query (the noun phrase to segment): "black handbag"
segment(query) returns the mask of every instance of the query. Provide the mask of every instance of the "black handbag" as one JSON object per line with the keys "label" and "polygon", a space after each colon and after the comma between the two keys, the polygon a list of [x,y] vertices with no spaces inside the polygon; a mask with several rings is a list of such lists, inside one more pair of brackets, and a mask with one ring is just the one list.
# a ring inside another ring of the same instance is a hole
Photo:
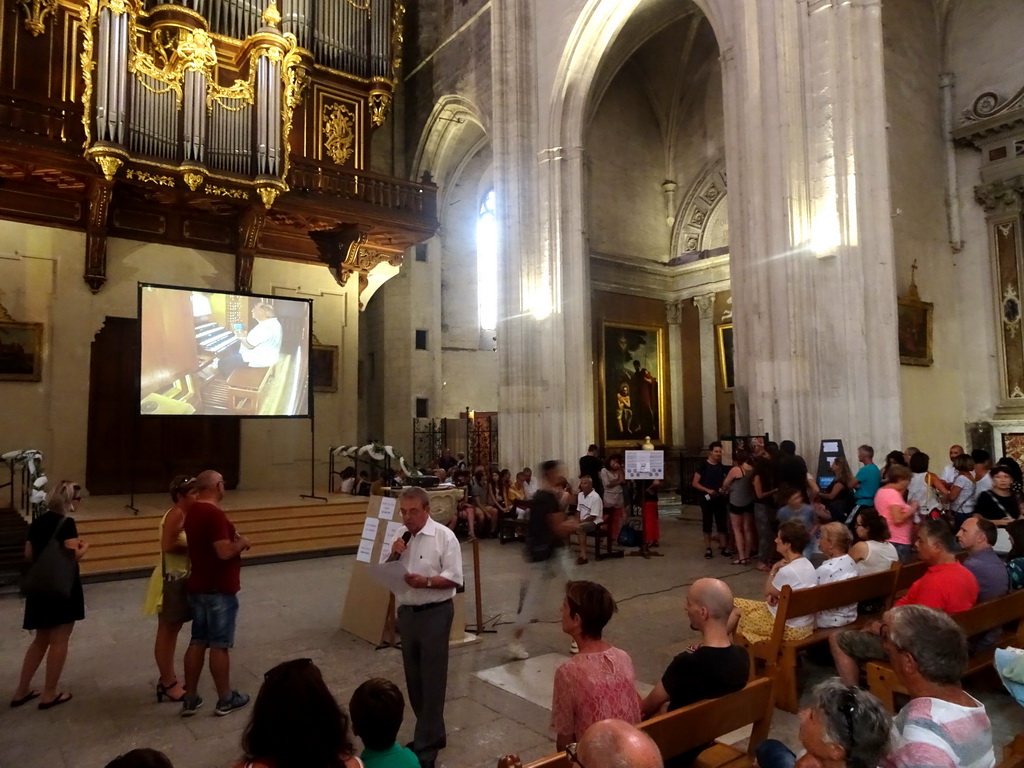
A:
{"label": "black handbag", "polygon": [[22,578],[21,591],[24,596],[45,596],[66,599],[70,596],[76,572],[75,553],[65,547],[63,542],[57,540],[57,534],[67,518],[62,518],[48,542]]}

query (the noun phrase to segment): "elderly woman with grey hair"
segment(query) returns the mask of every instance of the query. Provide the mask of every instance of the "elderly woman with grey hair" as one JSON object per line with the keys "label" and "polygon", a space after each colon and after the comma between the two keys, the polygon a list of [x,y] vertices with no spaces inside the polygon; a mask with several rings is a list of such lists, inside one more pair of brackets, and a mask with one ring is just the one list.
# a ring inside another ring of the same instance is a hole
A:
{"label": "elderly woman with grey hair", "polygon": [[[806,753],[800,760],[802,766],[821,768],[877,768],[890,750],[892,720],[889,713],[877,698],[855,686],[847,686],[836,677],[821,683],[814,689],[809,706],[800,712],[799,739]],[[797,756],[780,741],[770,739],[761,743],[755,751],[758,768],[792,768],[797,761]]]}
{"label": "elderly woman with grey hair", "polygon": [[885,614],[881,630],[883,646],[896,675],[911,696],[910,702],[898,713],[894,723],[898,738],[893,751],[881,764],[885,768],[900,768],[913,765],[947,765],[962,768],[992,768],[995,764],[991,723],[982,704],[964,691],[961,682],[968,659],[967,639],[960,627],[947,613],[917,604],[897,606]]}

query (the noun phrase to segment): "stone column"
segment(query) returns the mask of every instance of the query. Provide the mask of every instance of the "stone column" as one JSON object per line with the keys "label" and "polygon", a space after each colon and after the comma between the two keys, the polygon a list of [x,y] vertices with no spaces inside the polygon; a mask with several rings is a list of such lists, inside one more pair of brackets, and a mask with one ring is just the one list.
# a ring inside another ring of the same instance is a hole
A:
{"label": "stone column", "polygon": [[682,447],[685,443],[684,395],[682,368],[682,350],[681,337],[682,301],[671,301],[666,303],[668,326],[668,342],[670,381],[671,425],[672,442],[675,446]]}
{"label": "stone column", "polygon": [[880,0],[858,0],[852,3],[828,0],[760,0],[738,9],[731,38],[743,44],[722,50],[729,177],[731,250],[737,384],[735,391],[739,432],[770,432],[772,439],[794,439],[801,450],[810,450],[821,437],[841,436],[851,445],[869,441],[875,445],[898,446],[902,441],[899,368],[896,341],[896,291],[890,207]]}
{"label": "stone column", "polygon": [[534,29],[530,0],[494,0],[491,13],[492,73],[494,100],[493,146],[499,233],[499,262],[502,266],[498,341],[500,361],[499,397],[501,462],[506,466],[524,466],[548,458],[561,458],[573,464],[595,438],[592,335],[590,317],[589,257],[583,241],[564,249],[565,232],[584,232],[582,210],[564,213],[565,189],[583,189],[583,152],[577,145],[542,149],[537,137]]}
{"label": "stone column", "polygon": [[710,293],[695,297],[693,301],[699,312],[699,334],[701,365],[702,415],[704,446],[718,439],[717,410],[717,386],[715,372],[715,360],[714,315],[715,293]]}

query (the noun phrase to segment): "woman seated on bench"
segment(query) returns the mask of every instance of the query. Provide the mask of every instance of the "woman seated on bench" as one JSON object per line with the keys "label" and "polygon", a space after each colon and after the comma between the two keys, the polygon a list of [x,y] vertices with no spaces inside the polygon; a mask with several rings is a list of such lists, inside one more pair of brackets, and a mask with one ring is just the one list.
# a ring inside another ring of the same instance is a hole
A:
{"label": "woman seated on bench", "polygon": [[[730,633],[736,629],[751,643],[766,641],[771,637],[782,587],[788,584],[794,590],[806,589],[818,585],[814,565],[802,554],[810,542],[810,534],[800,519],[791,519],[780,524],[775,542],[777,551],[783,558],[772,567],[765,585],[765,602],[739,598],[734,599],[734,608],[729,624]],[[788,620],[783,637],[788,640],[798,640],[810,635],[814,628],[814,614]]]}
{"label": "woman seated on bench", "polygon": [[641,721],[640,699],[637,694],[633,664],[628,654],[602,640],[603,629],[617,609],[614,599],[604,586],[588,581],[569,581],[566,587],[566,594],[561,611],[562,631],[571,636],[580,653],[555,670],[551,726],[556,735],[557,748],[562,751],[570,744],[577,741],[593,723],[610,718],[621,720],[634,725]]}

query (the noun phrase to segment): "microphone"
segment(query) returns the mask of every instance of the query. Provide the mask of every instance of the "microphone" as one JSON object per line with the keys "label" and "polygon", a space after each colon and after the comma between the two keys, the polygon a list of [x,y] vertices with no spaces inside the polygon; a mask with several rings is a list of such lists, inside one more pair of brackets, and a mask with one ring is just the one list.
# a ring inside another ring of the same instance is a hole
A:
{"label": "microphone", "polygon": [[[408,529],[402,536],[402,540],[406,545],[411,540],[412,534]],[[400,553],[392,553],[388,558],[387,562],[392,562],[397,561],[400,557]]]}

